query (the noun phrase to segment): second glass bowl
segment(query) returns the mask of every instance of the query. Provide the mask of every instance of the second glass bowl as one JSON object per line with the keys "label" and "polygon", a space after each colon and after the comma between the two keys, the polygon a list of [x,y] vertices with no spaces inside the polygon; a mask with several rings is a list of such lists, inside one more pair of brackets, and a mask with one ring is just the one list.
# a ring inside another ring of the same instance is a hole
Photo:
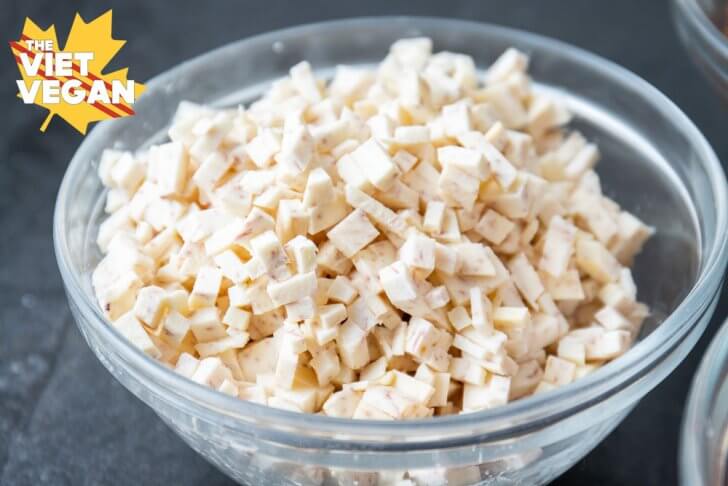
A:
{"label": "second glass bowl", "polygon": [[713,339],[694,378],[683,422],[680,463],[681,484],[688,486],[722,486],[727,483],[728,453],[728,321],[726,321]]}
{"label": "second glass bowl", "polygon": [[728,0],[673,0],[673,12],[680,36],[688,51],[697,65],[715,86],[726,102],[728,102]]}

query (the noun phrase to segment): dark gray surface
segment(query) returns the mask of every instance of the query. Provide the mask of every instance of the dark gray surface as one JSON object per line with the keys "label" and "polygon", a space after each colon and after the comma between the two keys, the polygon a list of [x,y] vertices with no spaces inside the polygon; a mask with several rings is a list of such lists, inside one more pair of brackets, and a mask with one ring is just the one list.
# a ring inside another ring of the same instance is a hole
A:
{"label": "dark gray surface", "polygon": [[[8,51],[0,64],[0,97],[3,114],[0,118],[0,485],[227,485],[231,482],[184,445],[150,410],[119,385],[94,358],[71,321],[56,266],[51,243],[52,210],[57,189],[66,164],[83,137],[56,118],[45,135],[37,131],[45,115],[39,108],[22,105],[15,97],[16,70]],[[672,98],[702,130],[722,159],[728,159],[727,111],[695,70],[677,40],[665,1],[608,1],[460,2],[456,1],[400,2],[267,2],[243,3],[191,2],[190,8],[177,5],[169,9],[140,0],[112,2],[102,7],[86,2],[37,1],[3,2],[0,19],[4,40],[17,39],[26,15],[43,26],[55,22],[62,42],[77,8],[87,20],[114,6],[114,35],[129,41],[113,67],[131,66],[131,78],[145,80],[187,58],[239,38],[282,27],[324,19],[377,14],[413,14],[464,18],[492,22],[538,32],[585,48],[633,70]],[[676,485],[679,424],[690,381],[707,342],[728,311],[728,298],[724,298],[709,330],[684,364],[637,406],[627,420],[585,459],[554,483],[558,485]]]}

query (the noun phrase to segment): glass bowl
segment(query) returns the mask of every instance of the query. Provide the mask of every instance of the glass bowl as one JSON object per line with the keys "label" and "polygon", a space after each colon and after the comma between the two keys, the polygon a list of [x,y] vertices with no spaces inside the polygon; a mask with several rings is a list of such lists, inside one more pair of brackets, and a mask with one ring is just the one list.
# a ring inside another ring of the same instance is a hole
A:
{"label": "glass bowl", "polygon": [[[558,476],[599,443],[639,401],[681,362],[703,332],[713,312],[726,261],[726,179],[713,151],[698,130],[674,104],[643,80],[616,65],[574,47],[536,35],[480,23],[438,19],[401,17],[342,20],[287,29],[238,41],[187,62],[152,80],[135,106],[136,116],[97,125],[84,141],[71,162],[59,191],[54,220],[55,250],[72,312],[90,347],[112,374],[150,407],[193,448],[235,480],[249,484],[392,484],[406,472],[420,484],[542,484]],[[161,137],[180,99],[226,106],[251,100],[274,79],[286,74],[290,66],[305,58],[321,73],[339,64],[369,64],[381,60],[394,40],[415,34],[432,37],[436,49],[469,53],[480,67],[486,66],[511,45],[532,55],[531,70],[538,88],[561,98],[575,114],[574,125],[599,144],[604,159],[598,168],[607,194],[658,230],[637,260],[634,271],[642,300],[653,309],[640,340],[626,355],[573,384],[501,407],[471,414],[403,422],[359,421],[293,413],[235,399],[187,380],[137,350],[104,320],[91,289],[90,274],[101,257],[94,241],[103,212],[103,190],[96,174],[97,162],[104,147],[137,148]]]}
{"label": "glass bowl", "polygon": [[673,13],[681,39],[694,61],[715,86],[726,101],[728,101],[728,0],[673,0]]}
{"label": "glass bowl", "polygon": [[727,480],[726,471],[728,464],[728,319],[713,339],[694,378],[689,397],[682,428],[681,443],[680,470],[681,484],[692,486],[724,486]]}

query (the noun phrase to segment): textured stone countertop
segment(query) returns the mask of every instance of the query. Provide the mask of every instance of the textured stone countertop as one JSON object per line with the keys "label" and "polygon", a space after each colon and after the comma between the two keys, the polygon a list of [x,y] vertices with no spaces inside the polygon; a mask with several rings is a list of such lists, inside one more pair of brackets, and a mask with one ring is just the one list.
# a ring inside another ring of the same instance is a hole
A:
{"label": "textured stone countertop", "polygon": [[[0,485],[228,485],[232,482],[193,452],[146,407],[112,378],[91,353],[71,319],[53,253],[51,236],[52,212],[57,190],[66,165],[83,137],[56,118],[44,135],[37,131],[44,117],[42,109],[22,105],[15,97],[17,72],[7,47],[0,63],[0,98],[3,109],[0,133]],[[698,73],[680,46],[665,2],[624,0],[604,2],[578,0],[539,2],[388,1],[346,2],[266,2],[263,9],[258,2],[177,2],[168,10],[158,2],[128,0],[105,2],[114,9],[114,35],[129,41],[112,67],[130,66],[133,79],[144,80],[190,57],[239,38],[282,27],[324,19],[377,14],[412,14],[475,19],[530,30],[575,44],[621,64],[649,81],[677,103],[704,133],[723,160],[728,160],[728,112]],[[559,485],[676,485],[679,426],[690,381],[707,343],[728,311],[725,294],[707,333],[687,359],[665,382],[658,386],[604,442],[554,484]],[[86,20],[106,10],[89,2],[63,2],[55,0],[6,1],[0,21],[5,42],[17,38],[27,15],[43,26],[55,23],[63,42],[77,7]]]}

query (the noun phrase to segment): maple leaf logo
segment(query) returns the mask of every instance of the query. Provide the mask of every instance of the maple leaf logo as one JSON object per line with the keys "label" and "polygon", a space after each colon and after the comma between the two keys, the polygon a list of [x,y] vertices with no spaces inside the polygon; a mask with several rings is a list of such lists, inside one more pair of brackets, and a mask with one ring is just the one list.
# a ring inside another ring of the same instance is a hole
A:
{"label": "maple leaf logo", "polygon": [[[76,13],[65,47],[60,51],[54,24],[44,30],[27,17],[19,40],[10,42],[10,47],[21,75],[25,94],[18,93],[25,100],[31,97],[32,103],[46,108],[49,112],[40,129],[43,133],[54,115],[58,115],[84,135],[89,123],[109,119],[133,115],[134,111],[130,103],[117,97],[112,97],[114,83],[127,83],[128,67],[104,74],[104,69],[127,41],[112,38],[112,10],[87,23]],[[35,81],[44,82],[57,79],[61,85],[73,80],[77,88],[74,94],[87,96],[83,102],[70,103],[66,98],[52,103],[41,90],[29,91]],[[73,59],[69,76],[60,75],[61,71],[53,72],[53,55],[59,53],[90,53],[93,55],[85,64]],[[28,44],[32,41],[51,41],[53,49],[49,51],[39,49],[40,43]],[[146,89],[142,84],[133,82],[134,100]],[[90,92],[100,87],[104,92],[101,100],[92,98]],[[27,65],[38,62],[39,69],[27,70]],[[42,57],[37,61],[36,56]]]}

